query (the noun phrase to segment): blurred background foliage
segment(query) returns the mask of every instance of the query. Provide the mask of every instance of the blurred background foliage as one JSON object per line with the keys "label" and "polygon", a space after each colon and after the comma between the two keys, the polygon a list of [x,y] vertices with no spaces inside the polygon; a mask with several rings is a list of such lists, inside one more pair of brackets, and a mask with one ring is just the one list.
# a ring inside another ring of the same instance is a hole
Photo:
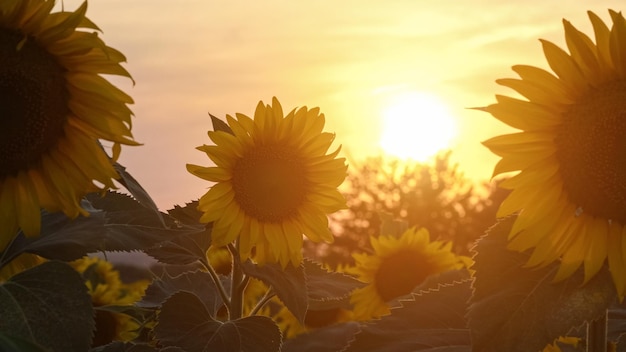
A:
{"label": "blurred background foliage", "polygon": [[389,214],[390,218],[407,222],[409,227],[425,227],[431,234],[431,240],[452,241],[455,253],[469,255],[474,241],[484,234],[486,230],[496,222],[496,213],[499,205],[509,192],[497,187],[498,181],[490,183],[485,182],[478,184],[464,176],[459,170],[458,165],[450,162],[450,151],[438,153],[432,162],[424,163],[403,160],[389,156],[374,156],[357,163],[351,162],[346,179],[340,188],[347,200],[348,209],[330,215],[330,225],[335,237],[334,244],[316,243],[305,241],[305,255],[324,263],[333,268],[354,263],[350,253],[371,251],[369,238],[380,234],[382,216]]}

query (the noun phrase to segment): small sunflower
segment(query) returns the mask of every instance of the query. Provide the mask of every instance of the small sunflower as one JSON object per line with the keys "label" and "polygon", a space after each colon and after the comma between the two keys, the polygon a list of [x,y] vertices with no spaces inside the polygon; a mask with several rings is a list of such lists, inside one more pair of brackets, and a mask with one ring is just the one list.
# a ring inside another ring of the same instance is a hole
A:
{"label": "small sunflower", "polygon": [[354,320],[366,320],[388,314],[390,310],[389,302],[397,298],[408,294],[429,276],[450,270],[462,268],[467,265],[469,258],[458,256],[451,251],[452,242],[430,241],[428,232],[425,228],[418,229],[414,227],[408,229],[400,236],[383,235],[370,238],[374,254],[353,254],[355,261],[355,266],[346,270],[349,273],[355,274],[358,279],[369,285],[354,290],[351,296],[351,302],[354,308]]}
{"label": "small sunflower", "polygon": [[4,282],[8,280],[13,276],[21,272],[39,265],[45,262],[45,259],[37,255],[29,253],[22,253],[14,259],[8,264],[0,269],[0,283]]}
{"label": "small sunflower", "polygon": [[109,311],[105,309],[97,309],[97,307],[116,306],[131,306],[142,298],[149,284],[149,280],[140,280],[130,283],[124,283],[120,278],[120,274],[110,262],[96,257],[84,257],[69,264],[83,276],[94,306],[96,310],[95,318],[96,322],[96,329],[93,341],[93,346],[100,346],[115,341],[129,341],[137,337],[141,324],[130,315]]}
{"label": "small sunflower", "polygon": [[229,250],[225,247],[210,246],[208,250],[206,251],[206,255],[211,266],[218,274],[225,275],[229,275],[232,269],[232,257]]}
{"label": "small sunflower", "polygon": [[534,249],[527,266],[542,266],[560,260],[560,267],[555,277],[557,281],[568,277],[584,264],[585,283],[598,272],[607,258],[614,282],[620,296],[626,294],[626,141],[623,137],[626,132],[626,22],[621,13],[609,10],[613,23],[610,29],[594,12],[588,12],[595,33],[595,42],[567,21],[563,20],[568,53],[551,42],[542,40],[543,50],[548,63],[554,74],[536,67],[521,65],[512,68],[522,79],[501,79],[496,82],[515,90],[526,98],[521,100],[505,96],[497,96],[497,103],[483,109],[501,121],[523,131],[493,138],[482,143],[501,158],[495,167],[494,175],[517,170],[522,172],[502,183],[502,187],[513,190],[502,204],[497,215],[501,217],[519,212],[509,236],[509,248],[519,251]]}
{"label": "small sunflower", "polygon": [[96,33],[77,29],[98,30],[97,26],[85,17],[87,6],[86,2],[74,12],[51,12],[55,2],[51,0],[2,0],[0,4],[0,209],[0,250],[4,249],[20,228],[26,236],[37,236],[40,230],[40,209],[63,212],[71,218],[85,213],[78,201],[86,193],[114,187],[113,180],[118,177],[111,160],[100,144],[100,139],[113,142],[113,161],[119,156],[120,144],[136,145],[130,131],[132,113],[127,106],[132,99],[99,75],[110,74],[131,77],[119,63],[126,60],[121,53],[105,45]]}
{"label": "small sunflower", "polygon": [[301,334],[325,327],[344,322],[353,321],[353,317],[354,313],[350,310],[343,308],[335,308],[323,310],[313,310],[309,309],[305,315],[304,326],[297,319],[278,299],[274,299],[274,303],[279,307],[277,312],[273,314],[264,313],[275,321],[279,327],[284,339],[291,339]]}
{"label": "small sunflower", "polygon": [[322,241],[333,242],[333,235],[329,232],[327,214],[346,207],[345,200],[337,189],[346,176],[347,166],[343,158],[336,158],[340,148],[326,155],[334,139],[334,134],[322,132],[325,122],[324,115],[319,113],[319,108],[308,109],[304,107],[293,110],[285,116],[278,100],[273,97],[272,106],[258,103],[253,120],[244,114],[236,114],[236,119],[227,114],[226,119],[233,133],[222,131],[209,131],[208,135],[215,145],[206,145],[196,148],[206,153],[216,166],[204,167],[188,164],[188,171],[199,177],[215,183],[207,193],[200,199],[198,208],[204,213],[200,221],[213,223],[212,235],[213,245],[222,246],[239,239],[239,243],[242,259],[248,258],[255,246],[255,258],[259,263],[270,262],[280,262],[283,267],[290,263],[296,266],[302,261],[301,249],[304,235],[316,242]]}

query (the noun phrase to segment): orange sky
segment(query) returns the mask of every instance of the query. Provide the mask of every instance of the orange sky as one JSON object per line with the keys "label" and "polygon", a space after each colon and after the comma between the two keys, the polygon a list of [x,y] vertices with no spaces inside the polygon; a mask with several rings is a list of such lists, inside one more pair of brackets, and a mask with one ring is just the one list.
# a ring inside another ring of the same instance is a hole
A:
{"label": "orange sky", "polygon": [[[269,103],[275,95],[287,111],[297,106],[320,107],[327,120],[326,131],[336,132],[336,139],[351,156],[361,158],[377,152],[382,110],[390,96],[408,91],[421,91],[439,96],[457,120],[458,129],[453,158],[467,175],[475,179],[488,179],[497,160],[479,141],[510,130],[487,114],[466,108],[487,105],[494,102],[494,94],[513,94],[508,90],[495,84],[495,79],[515,76],[510,67],[515,64],[528,64],[546,68],[538,38],[549,39],[564,48],[561,19],[566,18],[582,31],[592,33],[585,11],[592,10],[608,21],[608,8],[615,8],[615,1],[541,1],[535,0],[499,1],[420,0],[386,1],[327,0],[303,1],[271,0],[262,1],[200,0],[90,0],[87,15],[104,30],[103,37],[107,44],[122,51],[128,58],[127,68],[133,75],[137,85],[115,79],[115,83],[135,98],[133,134],[144,146],[123,149],[121,162],[146,188],[163,210],[201,196],[210,185],[186,172],[185,163],[208,165],[210,160],[194,147],[209,142],[206,132],[210,127],[209,112],[219,117],[237,112],[251,115],[259,99]],[[75,10],[82,0],[64,0],[65,9]]]}

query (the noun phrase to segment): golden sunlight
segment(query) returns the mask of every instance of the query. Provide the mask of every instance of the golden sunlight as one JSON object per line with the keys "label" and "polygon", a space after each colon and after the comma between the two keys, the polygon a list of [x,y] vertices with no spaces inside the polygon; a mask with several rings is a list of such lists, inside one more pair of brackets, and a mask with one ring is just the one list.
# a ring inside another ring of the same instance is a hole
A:
{"label": "golden sunlight", "polygon": [[454,117],[450,114],[445,104],[436,95],[420,92],[412,92],[398,96],[388,104],[387,108],[382,112],[383,122],[381,134],[380,145],[385,153],[404,159],[410,159],[424,162],[441,150],[448,149],[453,139],[456,135],[456,125]]}

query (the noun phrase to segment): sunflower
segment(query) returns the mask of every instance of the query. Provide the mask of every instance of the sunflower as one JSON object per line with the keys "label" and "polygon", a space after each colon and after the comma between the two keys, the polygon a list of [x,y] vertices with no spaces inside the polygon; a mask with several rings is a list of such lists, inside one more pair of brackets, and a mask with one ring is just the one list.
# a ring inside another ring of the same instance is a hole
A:
{"label": "sunflower", "polygon": [[0,268],[0,283],[4,282],[8,280],[13,276],[21,272],[39,265],[46,261],[45,259],[37,255],[29,253],[22,253],[6,265]]}
{"label": "sunflower", "polygon": [[137,337],[141,324],[134,318],[126,314],[107,310],[106,306],[131,306],[142,298],[149,284],[149,280],[140,280],[125,284],[120,278],[120,274],[110,262],[96,257],[84,257],[69,264],[83,276],[95,310],[96,331],[92,342],[93,346],[100,346],[115,341],[129,341]]}
{"label": "sunflower", "polygon": [[243,260],[251,256],[251,248],[255,247],[255,258],[259,263],[279,261],[284,268],[288,263],[298,266],[302,259],[303,234],[315,242],[323,241],[332,242],[333,238],[328,227],[327,214],[346,207],[345,200],[337,189],[346,176],[347,165],[344,158],[336,158],[340,148],[327,155],[335,134],[322,132],[325,122],[324,115],[319,113],[319,108],[308,109],[304,107],[293,110],[285,116],[278,100],[273,98],[272,105],[258,104],[253,119],[243,114],[236,114],[236,119],[227,114],[226,119],[232,133],[221,130],[208,132],[209,138],[216,144],[199,146],[215,164],[215,168],[187,164],[188,171],[199,177],[215,183],[207,193],[200,199],[198,209],[204,213],[201,218],[201,222],[213,222],[212,237],[213,245],[222,246],[239,239],[240,252]]}
{"label": "sunflower", "polygon": [[320,310],[316,310],[308,309],[306,313],[303,326],[293,314],[277,299],[273,299],[274,303],[279,307],[277,312],[273,314],[268,311],[262,311],[263,315],[271,317],[278,325],[282,333],[283,338],[290,339],[307,332],[333,325],[354,320],[353,317],[354,313],[350,310],[338,307],[330,309]]}
{"label": "sunflower", "polygon": [[229,250],[225,247],[220,247],[210,246],[208,250],[206,251],[206,255],[211,266],[214,269],[216,273],[223,275],[230,275],[232,268],[232,257]]}
{"label": "sunflower", "polygon": [[626,291],[626,141],[623,136],[626,131],[626,22],[621,13],[610,10],[613,25],[610,29],[595,13],[588,12],[595,33],[595,42],[577,29],[567,20],[563,20],[568,53],[551,42],[541,40],[545,57],[554,74],[536,67],[521,65],[512,68],[522,79],[501,79],[496,82],[519,92],[525,99],[497,96],[497,103],[483,109],[506,124],[523,131],[494,137],[482,143],[501,158],[495,167],[494,175],[517,170],[522,171],[500,185],[513,191],[501,205],[497,214],[499,218],[514,213],[518,214],[509,236],[509,248],[518,251],[534,249],[527,266],[544,266],[559,259],[560,266],[554,280],[566,279],[583,264],[585,283],[598,272],[607,258],[612,277],[619,294],[623,296]]}
{"label": "sunflower", "polygon": [[[112,74],[130,78],[130,74],[119,64],[126,59],[121,53],[105,45],[96,33],[83,31],[77,29],[98,30],[97,26],[85,17],[87,6],[86,2],[74,12],[51,12],[55,2],[51,0],[2,0],[0,4],[0,206],[0,250],[4,249],[20,228],[26,236],[37,236],[40,230],[40,210],[61,211],[71,218],[87,213],[78,202],[85,193],[115,187],[112,180],[118,177],[111,163],[119,156],[121,144],[135,145],[130,130],[132,114],[126,104],[132,103],[132,99],[99,75]],[[101,148],[100,139],[112,142],[112,158]]]}
{"label": "sunflower", "polygon": [[389,302],[397,298],[408,294],[429,276],[454,269],[459,269],[467,266],[469,258],[458,256],[451,251],[452,242],[429,241],[429,233],[426,229],[413,227],[406,230],[401,236],[385,235],[370,238],[374,254],[354,253],[355,266],[346,270],[349,273],[356,275],[358,279],[366,283],[365,287],[354,290],[350,300],[354,308],[354,320],[366,320],[388,314],[390,310]]}

